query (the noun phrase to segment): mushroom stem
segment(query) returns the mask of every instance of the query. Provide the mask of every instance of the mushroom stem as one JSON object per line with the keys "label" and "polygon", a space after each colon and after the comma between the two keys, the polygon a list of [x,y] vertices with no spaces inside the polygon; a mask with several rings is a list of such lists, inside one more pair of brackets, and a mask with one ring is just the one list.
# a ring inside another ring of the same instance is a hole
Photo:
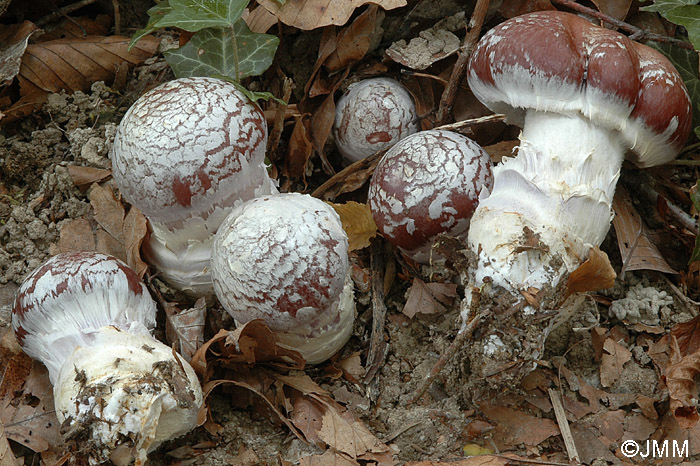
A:
{"label": "mushroom stem", "polygon": [[469,248],[478,255],[478,266],[474,271],[473,286],[481,286],[489,276],[494,286],[502,287],[514,294],[531,287],[540,289],[546,284],[556,286],[562,277],[571,272],[583,262],[590,247],[600,245],[608,232],[613,215],[611,204],[624,156],[624,150],[616,132],[604,129],[582,116],[527,110],[517,156],[506,160],[494,169],[494,187],[490,195],[481,201],[471,221],[469,239]]}

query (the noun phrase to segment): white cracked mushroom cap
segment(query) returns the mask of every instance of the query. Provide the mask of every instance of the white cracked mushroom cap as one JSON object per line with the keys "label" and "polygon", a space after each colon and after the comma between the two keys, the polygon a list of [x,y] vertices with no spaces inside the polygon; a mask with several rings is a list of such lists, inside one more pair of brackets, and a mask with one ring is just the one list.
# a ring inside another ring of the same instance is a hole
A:
{"label": "white cracked mushroom cap", "polygon": [[353,282],[349,279],[348,239],[337,214],[329,205],[308,195],[289,193],[253,199],[236,208],[222,224],[216,236],[212,254],[212,275],[216,294],[224,308],[241,324],[254,319],[263,319],[270,328],[278,334],[282,343],[299,351],[310,364],[321,362],[334,354],[346,343],[352,332],[354,316]]}
{"label": "white cracked mushroom cap", "polygon": [[258,196],[277,192],[274,182],[269,178],[264,162],[267,139],[267,127],[263,112],[232,84],[215,78],[194,77],[177,79],[166,83],[142,95],[126,113],[119,126],[111,152],[114,179],[121,193],[149,219],[152,233],[144,245],[145,258],[160,271],[161,277],[173,287],[195,295],[213,294],[209,269],[211,242],[219,225],[234,206]]}
{"label": "white cracked mushroom cap", "polygon": [[202,391],[195,373],[189,364],[170,348],[155,340],[149,333],[155,325],[155,304],[136,274],[117,258],[94,252],[74,252],[57,255],[33,272],[21,285],[13,307],[12,324],[18,340],[24,351],[47,366],[54,389],[54,400],[57,418],[61,422],[67,444],[94,464],[112,460],[116,465],[144,464],[147,454],[163,442],[187,433],[197,425],[197,413],[203,402]]}
{"label": "white cracked mushroom cap", "polygon": [[412,96],[398,81],[388,78],[370,78],[352,84],[337,103],[333,131],[337,147],[344,159],[349,164],[367,157],[394,144],[405,137],[418,131],[419,127],[415,106]]}
{"label": "white cracked mushroom cap", "polygon": [[369,189],[368,198],[373,217],[380,232],[393,244],[414,260],[421,263],[428,263],[437,258],[430,253],[433,241],[438,234],[445,233],[464,239],[467,233],[471,217],[476,208],[481,192],[485,198],[493,183],[492,164],[488,154],[475,142],[460,134],[443,130],[430,130],[416,133],[401,140],[382,157],[373,174]]}
{"label": "white cracked mushroom cap", "polygon": [[97,333],[104,327],[112,326],[121,330],[150,337],[150,332],[156,325],[156,305],[138,276],[126,264],[111,256],[94,252],[69,252],[54,256],[27,277],[19,288],[13,307],[12,325],[20,344],[27,355],[44,363],[48,370],[51,382],[55,383],[61,367],[78,346],[91,346]]}

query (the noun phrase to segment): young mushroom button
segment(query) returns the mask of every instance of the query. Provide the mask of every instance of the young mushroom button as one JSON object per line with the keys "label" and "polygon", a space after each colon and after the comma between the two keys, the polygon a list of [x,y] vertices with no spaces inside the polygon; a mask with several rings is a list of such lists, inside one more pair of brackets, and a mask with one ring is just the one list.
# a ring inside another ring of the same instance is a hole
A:
{"label": "young mushroom button", "polygon": [[196,426],[198,412],[203,402],[201,387],[191,366],[170,348],[154,339],[149,332],[155,327],[156,305],[136,274],[123,263],[114,257],[92,252],[75,252],[56,255],[29,275],[19,289],[12,312],[12,325],[19,343],[26,354],[46,364],[53,387],[56,416],[68,433],[65,440],[94,464],[109,461],[121,466],[133,462],[143,464],[148,453],[165,441],[184,435]]}
{"label": "young mushroom button", "polygon": [[267,127],[263,112],[232,84],[214,78],[197,77],[177,79],[166,83],[141,96],[126,113],[119,126],[111,153],[114,180],[125,198],[144,213],[149,220],[152,232],[144,247],[145,256],[159,271],[164,280],[174,287],[196,295],[213,294],[209,266],[211,243],[218,227],[234,206],[258,196],[277,192],[264,164],[267,136]]}
{"label": "young mushroom button", "polygon": [[235,209],[223,223],[216,236],[212,256],[212,275],[216,294],[224,308],[240,323],[262,318],[279,336],[281,343],[300,352],[309,364],[322,362],[338,351],[348,340],[352,332],[355,311],[352,281],[349,274],[348,239],[337,214],[329,205],[308,195],[290,193],[262,197],[247,202]]}
{"label": "young mushroom button", "polygon": [[403,138],[418,131],[419,127],[414,101],[408,91],[398,82],[389,78],[371,78],[352,84],[339,100],[337,104],[333,131],[337,147],[347,165],[358,161],[392,145]]}
{"label": "young mushroom button", "polygon": [[584,261],[590,247],[600,245],[608,231],[613,214],[611,204],[624,155],[642,168],[671,161],[685,143],[691,127],[691,108],[688,93],[679,74],[663,55],[616,32],[596,26],[577,16],[561,12],[549,11],[529,14],[508,20],[486,33],[476,46],[468,65],[468,82],[476,97],[493,111],[506,114],[509,122],[522,126],[521,143],[516,157],[507,159],[494,169],[494,187],[489,197],[481,201],[471,221],[468,245],[479,257],[471,285],[479,287],[489,276],[495,284],[520,297],[519,291],[531,287],[541,289],[546,284],[555,285]]}
{"label": "young mushroom button", "polygon": [[371,180],[368,197],[372,214],[380,232],[394,245],[416,262],[426,264],[439,258],[431,253],[432,244],[437,234],[444,233],[466,240],[470,219],[476,208],[480,193],[485,197],[493,182],[491,161],[487,153],[475,142],[457,133],[441,130],[428,130],[406,137],[391,148],[378,163]]}

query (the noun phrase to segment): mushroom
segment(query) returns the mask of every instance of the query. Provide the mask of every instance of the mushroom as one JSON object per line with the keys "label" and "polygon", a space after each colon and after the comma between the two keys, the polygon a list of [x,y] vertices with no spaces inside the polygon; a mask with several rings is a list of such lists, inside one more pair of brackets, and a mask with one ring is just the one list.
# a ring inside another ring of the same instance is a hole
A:
{"label": "mushroom", "polygon": [[369,78],[350,85],[337,104],[333,131],[337,147],[347,165],[355,162],[391,146],[403,138],[419,130],[414,101],[408,91],[398,81],[388,78]]}
{"label": "mushroom", "polygon": [[212,255],[212,274],[215,292],[222,305],[238,323],[245,323],[254,319],[263,319],[270,328],[277,333],[282,344],[300,352],[309,365],[322,362],[338,351],[348,340],[352,332],[355,309],[348,255],[348,238],[335,211],[327,204],[308,195],[288,193],[257,198],[246,202],[232,211],[217,232]]}
{"label": "mushroom", "polygon": [[591,247],[600,245],[608,232],[613,214],[611,206],[615,188],[625,156],[639,167],[649,167],[671,161],[685,143],[691,127],[691,107],[688,93],[678,72],[662,54],[619,33],[593,25],[584,19],[564,12],[548,11],[528,14],[507,20],[485,34],[476,47],[468,63],[468,82],[476,97],[493,111],[506,114],[509,122],[522,127],[517,157],[506,159],[494,169],[494,185],[489,197],[481,200],[471,221],[468,244],[479,259],[470,284],[476,288],[490,280],[494,294],[501,288],[522,300],[521,291],[555,286],[585,260]]}
{"label": "mushroom", "polygon": [[56,415],[66,433],[66,441],[73,445],[94,464],[110,460],[119,465],[125,465],[135,460],[137,464],[144,464],[147,454],[165,441],[184,435],[196,426],[198,412],[203,402],[201,387],[192,367],[170,348],[154,339],[149,332],[155,327],[156,305],[135,273],[122,262],[111,256],[93,252],[72,252],[57,255],[31,273],[19,288],[12,312],[12,325],[18,341],[25,353],[46,365],[53,388]]}
{"label": "mushroom", "polygon": [[264,165],[267,135],[267,126],[263,112],[231,83],[212,78],[195,77],[177,79],[166,83],[141,96],[126,113],[119,126],[111,152],[114,180],[125,198],[148,217],[152,232],[144,247],[144,254],[148,261],[158,269],[163,279],[175,288],[197,295],[213,294],[209,265],[213,236],[222,221],[234,206],[254,197],[278,192]]}
{"label": "mushroom", "polygon": [[426,264],[437,258],[432,255],[432,245],[437,235],[444,232],[465,241],[471,217],[477,205],[479,194],[483,191],[485,197],[493,182],[491,161],[487,153],[475,142],[460,134],[444,130],[430,130],[420,132],[404,138],[392,147],[382,158],[375,169],[370,185],[368,198],[373,217],[380,232],[406,255],[417,262]]}

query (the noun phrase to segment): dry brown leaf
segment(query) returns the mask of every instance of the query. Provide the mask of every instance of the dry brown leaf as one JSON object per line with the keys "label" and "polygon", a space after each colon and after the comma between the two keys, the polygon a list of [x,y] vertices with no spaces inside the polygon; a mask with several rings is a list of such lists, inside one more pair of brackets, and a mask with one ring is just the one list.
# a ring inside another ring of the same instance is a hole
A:
{"label": "dry brown leaf", "polygon": [[307,441],[316,445],[322,447],[323,443],[318,433],[322,426],[322,422],[323,414],[326,409],[326,407],[318,401],[307,396],[295,396],[293,400],[293,408],[291,414],[290,420],[304,435]]}
{"label": "dry brown leaf", "polygon": [[206,301],[203,297],[198,299],[192,308],[183,310],[178,309],[177,307],[168,305],[164,306],[166,314],[166,338],[169,344],[189,362],[198,349],[204,344],[204,330],[206,314]]}
{"label": "dry brown leaf", "polygon": [[370,453],[383,453],[387,452],[389,447],[384,444],[371,433],[361,422],[354,418],[350,412],[346,411],[342,413],[335,409],[328,409],[324,414],[322,420],[322,426],[318,433],[320,439],[333,448],[350,456],[351,458],[356,459]]}
{"label": "dry brown leaf", "polygon": [[124,241],[123,232],[123,227],[125,215],[125,210],[123,205],[116,197],[113,190],[108,186],[102,186],[98,184],[93,184],[88,194],[89,199],[94,211],[94,217],[98,224],[108,233],[123,245]]}
{"label": "dry brown leaf", "polygon": [[79,251],[96,251],[96,244],[92,227],[87,219],[81,217],[69,221],[61,227],[58,246],[60,252]]}
{"label": "dry brown leaf", "polygon": [[412,318],[418,313],[425,314],[433,314],[445,312],[446,310],[445,306],[450,305],[457,295],[457,286],[453,284],[435,283],[426,283],[418,278],[414,278],[412,285],[407,292],[406,302],[402,311],[407,317]]}
{"label": "dry brown leaf", "polygon": [[5,434],[4,427],[1,421],[0,423],[0,466],[19,466],[20,464],[15,457],[10,447],[9,442]]}
{"label": "dry brown leaf", "polygon": [[675,325],[671,330],[670,335],[676,339],[681,357],[695,353],[700,350],[700,316],[697,316],[689,321]]}
{"label": "dry brown leaf", "polygon": [[663,372],[662,379],[668,389],[670,401],[670,410],[680,426],[685,429],[689,429],[695,427],[700,419],[697,409],[698,388],[695,381],[700,372],[700,351],[683,356],[677,340],[671,335],[670,343],[671,352],[669,364]]}
{"label": "dry brown leaf", "polygon": [[86,91],[96,81],[110,82],[114,77],[117,66],[126,63],[130,66],[140,64],[155,53],[160,41],[152,36],[143,37],[130,51],[127,50],[130,38],[119,36],[82,36],[78,38],[68,38],[29,45],[24,53],[18,77],[20,85],[20,100],[2,111],[8,116],[1,121],[8,123],[31,113],[41,107],[46,100],[48,93],[64,90],[71,91],[79,90]]}
{"label": "dry brown leaf", "polygon": [[299,466],[356,466],[358,465],[357,461],[348,458],[339,452],[330,450],[326,450],[323,454],[307,456],[300,458]]}
{"label": "dry brown leaf", "polygon": [[612,338],[607,338],[604,343],[603,348],[604,351],[602,356],[600,368],[600,379],[602,387],[610,387],[618,380],[622,373],[624,364],[631,359],[632,353],[626,348],[617,342]]}
{"label": "dry brown leaf", "polygon": [[352,383],[359,384],[359,380],[365,375],[366,369],[362,366],[361,357],[362,351],[355,351],[346,358],[336,362],[335,364],[340,367],[345,378]]}
{"label": "dry brown leaf", "polygon": [[492,431],[492,435],[497,447],[504,450],[509,449],[517,445],[524,444],[530,446],[537,446],[548,438],[559,434],[559,429],[556,423],[550,419],[539,418],[515,409],[503,406],[488,404],[480,406],[481,410],[496,428]]}
{"label": "dry brown leaf", "polygon": [[619,410],[609,411],[603,413],[592,421],[592,423],[606,439],[617,443],[622,437],[624,435],[623,422],[626,416],[626,411],[618,409]]}
{"label": "dry brown leaf", "polygon": [[377,34],[382,32],[378,28],[384,17],[384,13],[378,10],[377,5],[370,5],[365,11],[354,20],[349,26],[345,27],[338,33],[335,51],[325,60],[324,65],[330,72],[338,71],[363,58],[368,51]]}
{"label": "dry brown leaf", "polygon": [[517,457],[488,455],[481,455],[458,460],[434,461],[429,461],[407,462],[405,466],[507,466],[509,465],[524,464],[520,461],[518,461]]}
{"label": "dry brown leaf", "polygon": [[613,201],[613,207],[615,211],[613,222],[623,263],[623,271],[642,270],[654,270],[666,273],[676,273],[665,260],[657,248],[648,237],[647,230],[632,203],[630,196],[623,187],[618,186]]}
{"label": "dry brown leaf", "polygon": [[27,47],[29,38],[40,29],[30,21],[25,20],[22,24],[0,25],[0,85],[7,85],[19,72],[22,58]]}
{"label": "dry brown leaf", "polygon": [[348,20],[356,8],[369,3],[378,5],[385,10],[389,10],[407,5],[406,0],[347,0],[343,1],[325,0],[287,0],[283,5],[275,0],[258,0],[258,3],[264,7],[278,18],[282,23],[304,30],[308,30],[331,25],[344,25]]}
{"label": "dry brown leaf", "polygon": [[633,0],[591,0],[596,6],[600,12],[619,20],[625,19],[630,9]]}
{"label": "dry brown leaf", "polygon": [[[0,422],[4,425],[6,437],[36,452],[42,452],[59,443],[60,439],[60,425],[54,413],[53,390],[48,377],[48,370],[40,363],[29,360],[31,364],[30,369],[23,380],[23,384],[17,385],[18,381],[14,378],[9,382],[3,379],[0,391]],[[22,353],[16,357],[29,358]],[[11,383],[11,387],[7,387],[6,383]]]}
{"label": "dry brown leaf", "polygon": [[123,228],[124,246],[127,265],[135,271],[140,278],[143,278],[148,268],[148,266],[141,256],[140,248],[148,233],[147,220],[143,214],[136,207],[132,206],[124,219]]}
{"label": "dry brown leaf", "polygon": [[303,369],[304,361],[301,355],[296,351],[288,349],[278,345],[278,338],[261,319],[256,319],[245,324],[233,331],[222,329],[213,337],[202,345],[193,357],[191,363],[194,369],[201,375],[206,375],[210,362],[232,364],[244,364],[267,363],[293,369]]}
{"label": "dry brown leaf", "polygon": [[243,18],[251,31],[255,33],[265,33],[278,22],[277,17],[271,13],[265,8],[259,6],[252,11],[246,10],[243,15]]}
{"label": "dry brown leaf", "polygon": [[363,204],[353,201],[348,201],[347,203],[341,204],[329,203],[334,209],[340,217],[343,228],[348,235],[349,245],[349,250],[352,251],[368,247],[371,239],[377,235],[378,231],[368,204]]}
{"label": "dry brown leaf", "polygon": [[76,186],[81,189],[86,189],[94,183],[98,183],[107,179],[111,174],[111,170],[89,167],[72,165],[67,167],[69,175]]}
{"label": "dry brown leaf", "polygon": [[652,398],[644,395],[638,394],[635,402],[639,407],[642,413],[646,418],[654,420],[658,419],[658,414],[654,405],[655,401],[657,401]]}
{"label": "dry brown leaf", "polygon": [[313,145],[310,139],[309,131],[307,127],[309,124],[309,119],[308,115],[302,115],[297,119],[293,130],[289,140],[287,155],[285,162],[286,176],[293,179],[305,179],[306,170],[308,162],[313,152]]}
{"label": "dry brown leaf", "polygon": [[611,264],[606,253],[601,251],[596,245],[589,250],[588,257],[580,266],[569,275],[567,283],[567,289],[565,294],[565,298],[574,293],[600,290],[613,287],[616,277],[616,273]]}

